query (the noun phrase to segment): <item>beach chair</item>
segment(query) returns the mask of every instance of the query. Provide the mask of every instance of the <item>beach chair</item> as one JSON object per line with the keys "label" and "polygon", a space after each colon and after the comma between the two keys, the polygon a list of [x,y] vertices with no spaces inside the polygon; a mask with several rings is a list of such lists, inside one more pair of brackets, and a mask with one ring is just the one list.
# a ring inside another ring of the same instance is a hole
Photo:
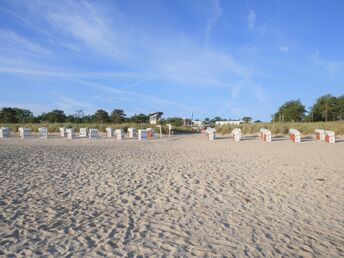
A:
{"label": "beach chair", "polygon": [[96,138],[98,137],[98,129],[92,128],[90,128],[88,132],[89,139]]}
{"label": "beach chair", "polygon": [[75,130],[72,128],[67,128],[66,130],[67,138],[69,139],[73,139],[75,136]]}
{"label": "beach chair", "polygon": [[206,130],[205,134],[210,142],[211,141],[212,141],[216,139],[216,129],[208,127]]}
{"label": "beach chair", "polygon": [[155,137],[155,130],[152,128],[147,128],[146,131],[147,139],[154,139]]}
{"label": "beach chair", "polygon": [[326,130],[325,133],[325,142],[330,143],[335,143],[335,133],[334,131]]}
{"label": "beach chair", "polygon": [[290,140],[291,138],[292,142],[300,143],[301,141],[301,135],[299,131],[295,129],[291,128],[289,131],[290,135]]}
{"label": "beach chair", "polygon": [[240,128],[236,128],[234,129],[233,129],[231,133],[233,136],[234,141],[240,141],[241,139],[241,130]]}
{"label": "beach chair", "polygon": [[272,136],[271,131],[267,130],[269,129],[263,128],[261,129],[260,130],[260,137],[263,141],[270,142],[271,142],[272,138]]}
{"label": "beach chair", "polygon": [[79,131],[79,136],[82,137],[87,137],[88,135],[88,128],[80,128]]}
{"label": "beach chair", "polygon": [[167,124],[169,133],[169,137],[171,137],[172,133],[172,125],[171,124]]}
{"label": "beach chair", "polygon": [[122,129],[116,129],[115,131],[116,139],[119,140],[123,140],[124,138],[124,130]]}
{"label": "beach chair", "polygon": [[65,137],[66,135],[66,128],[65,127],[61,127],[60,129],[59,127],[60,135],[61,137]]}
{"label": "beach chair", "polygon": [[146,140],[147,138],[147,131],[143,129],[139,129],[138,132],[138,139],[141,140]]}
{"label": "beach chair", "polygon": [[31,135],[31,129],[29,128],[25,128],[21,127],[17,130],[19,130],[19,133],[20,137],[24,139],[30,137]]}
{"label": "beach chair", "polygon": [[315,132],[315,139],[318,140],[325,140],[325,130],[321,129],[317,129],[313,132]]}
{"label": "beach chair", "polygon": [[10,129],[6,127],[1,127],[0,130],[0,138],[5,138],[10,136]]}
{"label": "beach chair", "polygon": [[48,138],[48,129],[44,127],[40,127],[42,128],[38,128],[38,134],[39,138],[46,139]]}
{"label": "beach chair", "polygon": [[111,138],[113,135],[113,129],[111,128],[106,128],[106,133],[107,137]]}
{"label": "beach chair", "polygon": [[133,138],[137,137],[137,130],[134,128],[128,128],[128,136],[129,138]]}

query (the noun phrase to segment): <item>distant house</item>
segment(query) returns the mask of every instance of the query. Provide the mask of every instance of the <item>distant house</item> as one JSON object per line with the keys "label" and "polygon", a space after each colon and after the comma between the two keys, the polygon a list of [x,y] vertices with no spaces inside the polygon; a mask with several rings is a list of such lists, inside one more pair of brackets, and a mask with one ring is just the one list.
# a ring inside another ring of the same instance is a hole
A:
{"label": "distant house", "polygon": [[216,126],[229,125],[239,125],[244,123],[244,121],[242,120],[231,120],[229,121],[217,121],[215,122]]}
{"label": "distant house", "polygon": [[193,126],[196,126],[200,128],[204,126],[204,125],[203,121],[193,120],[192,123]]}
{"label": "distant house", "polygon": [[160,119],[163,114],[163,112],[156,112],[149,114],[150,124],[157,124],[157,123]]}

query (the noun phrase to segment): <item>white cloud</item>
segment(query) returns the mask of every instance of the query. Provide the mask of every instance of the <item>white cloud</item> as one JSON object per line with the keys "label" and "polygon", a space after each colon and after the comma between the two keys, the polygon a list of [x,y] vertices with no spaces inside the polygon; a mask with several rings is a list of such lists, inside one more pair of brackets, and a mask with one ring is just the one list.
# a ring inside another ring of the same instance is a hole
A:
{"label": "white cloud", "polygon": [[220,18],[222,14],[222,8],[221,8],[219,0],[212,0],[211,3],[211,9],[210,7],[211,12],[210,17],[207,21],[207,23],[205,33],[205,41],[207,47],[209,43],[210,34],[213,27]]}
{"label": "white cloud", "polygon": [[32,53],[43,55],[49,54],[51,52],[50,51],[43,47],[29,40],[13,31],[9,30],[0,30],[0,46],[8,48],[14,48],[18,50],[19,49],[28,51]]}
{"label": "white cloud", "polygon": [[289,47],[287,46],[280,46],[279,49],[281,52],[285,54],[288,53],[289,49]]}
{"label": "white cloud", "polygon": [[[197,108],[175,101],[146,94],[140,94],[140,89],[135,92],[134,88],[142,87],[150,81],[173,85],[177,90],[181,90],[185,87],[204,88],[215,88],[228,90],[234,99],[238,98],[242,88],[254,87],[250,90],[245,91],[255,97],[260,95],[254,84],[248,83],[242,86],[241,81],[253,81],[255,72],[251,65],[247,65],[235,58],[233,53],[222,49],[211,47],[207,42],[205,48],[203,43],[188,36],[182,35],[177,31],[170,30],[168,34],[160,33],[149,33],[144,30],[144,25],[133,25],[130,20],[119,10],[109,12],[99,6],[98,2],[83,2],[67,1],[62,4],[49,1],[43,1],[36,5],[30,5],[29,12],[21,15],[23,22],[38,34],[44,35],[52,48],[51,60],[46,61],[24,58],[7,62],[0,59],[0,72],[28,76],[52,77],[62,85],[71,80],[105,92],[112,93],[124,99],[136,98],[164,106],[175,106],[182,110],[196,110]],[[212,0],[210,16],[205,32],[206,43],[214,26],[221,17],[222,11],[219,0]],[[84,70],[83,62],[89,60],[96,63],[109,65],[107,71],[103,71],[104,66],[100,65],[90,72]],[[67,49],[74,51],[72,63],[68,64],[59,61]],[[256,13],[252,9],[248,16],[248,25],[251,30],[255,29]],[[70,109],[76,105],[65,99],[60,99],[55,103]],[[101,83],[91,84],[90,80],[81,79],[101,79]],[[59,51],[54,53],[55,47]],[[112,87],[103,85],[117,85]]]}
{"label": "white cloud", "polygon": [[248,28],[251,30],[253,30],[255,26],[256,18],[256,14],[254,10],[250,10],[248,17]]}
{"label": "white cloud", "polygon": [[334,76],[343,72],[344,70],[344,62],[328,60],[321,57],[319,52],[317,49],[314,54],[311,55],[309,59],[311,63],[323,67],[323,69],[327,71],[331,76]]}

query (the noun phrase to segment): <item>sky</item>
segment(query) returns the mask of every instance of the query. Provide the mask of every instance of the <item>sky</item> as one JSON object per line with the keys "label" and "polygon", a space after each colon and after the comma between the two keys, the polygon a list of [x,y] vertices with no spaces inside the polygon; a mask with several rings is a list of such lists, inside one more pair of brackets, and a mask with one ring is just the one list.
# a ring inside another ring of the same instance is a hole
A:
{"label": "sky", "polygon": [[318,97],[327,93],[337,96],[344,94],[344,1],[338,0],[243,1],[219,0],[169,0],[77,1],[0,0],[0,107],[7,106],[30,109],[35,115],[55,109],[63,109],[67,115],[82,109],[85,114],[93,114],[98,108],[110,112],[114,109],[123,109],[128,116],[139,113],[164,112],[164,117],[191,117],[201,119],[218,116],[228,119],[238,119],[249,115],[255,120],[269,121],[273,113],[286,101],[300,99],[308,109]]}

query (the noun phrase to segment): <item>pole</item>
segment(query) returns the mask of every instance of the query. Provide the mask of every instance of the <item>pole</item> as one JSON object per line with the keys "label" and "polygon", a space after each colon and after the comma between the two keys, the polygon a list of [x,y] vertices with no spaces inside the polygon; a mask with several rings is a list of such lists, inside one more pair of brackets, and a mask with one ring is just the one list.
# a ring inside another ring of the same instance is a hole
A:
{"label": "pole", "polygon": [[160,125],[155,126],[158,127],[160,131],[160,138],[162,141],[162,126]]}

